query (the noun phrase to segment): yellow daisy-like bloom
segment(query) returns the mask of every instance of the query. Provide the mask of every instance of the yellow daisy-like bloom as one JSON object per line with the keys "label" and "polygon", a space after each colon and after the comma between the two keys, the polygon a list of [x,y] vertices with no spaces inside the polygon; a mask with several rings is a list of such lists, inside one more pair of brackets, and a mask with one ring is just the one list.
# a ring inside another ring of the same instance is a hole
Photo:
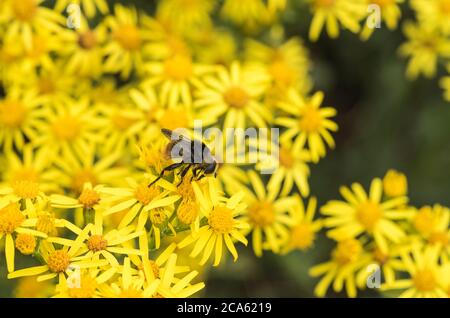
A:
{"label": "yellow daisy-like bloom", "polygon": [[215,65],[222,65],[229,66],[236,56],[237,44],[232,34],[225,30],[214,28],[208,28],[205,30],[203,29],[198,32],[198,36],[194,36],[195,44],[193,49],[194,55],[200,63]]}
{"label": "yellow daisy-like bloom", "polygon": [[287,197],[277,198],[277,192],[269,188],[267,193],[265,187],[257,173],[249,170],[248,175],[253,192],[244,185],[238,187],[233,191],[243,191],[245,194],[245,201],[248,205],[247,212],[242,219],[246,223],[250,224],[250,228],[246,232],[252,232],[252,244],[254,252],[258,257],[262,256],[263,249],[268,249],[276,253],[280,252],[282,246],[289,238],[290,233],[289,228],[295,225],[294,218],[289,213],[290,209],[294,206],[298,204],[296,197]]}
{"label": "yellow daisy-like bloom", "polygon": [[[156,279],[160,279],[162,283],[159,286],[154,297],[176,298],[181,297],[188,297],[197,292],[204,287],[204,283],[198,283],[194,285],[189,284],[191,280],[198,275],[198,271],[190,271],[189,266],[180,266],[176,265],[177,255],[173,253],[177,247],[176,243],[172,243],[163,251],[159,255],[154,261],[148,257],[149,253],[147,235],[145,234],[140,236],[139,241],[139,246],[143,256],[140,258],[134,255],[130,256],[131,260],[139,270],[139,274],[146,279],[146,281],[150,283]],[[178,274],[184,273],[189,272],[182,278],[177,278]]]}
{"label": "yellow daisy-like bloom", "polygon": [[411,7],[416,11],[417,17],[420,22],[428,25],[437,26],[443,32],[448,36],[450,33],[450,0],[411,0]]}
{"label": "yellow daisy-like bloom", "polygon": [[382,290],[386,290],[399,289],[404,290],[399,297],[410,298],[414,297],[419,298],[447,298],[448,294],[443,287],[444,278],[449,275],[442,272],[443,268],[439,263],[439,249],[431,246],[421,246],[419,245],[414,247],[411,254],[407,253],[403,253],[401,259],[405,269],[404,271],[408,273],[410,277],[406,279],[399,279],[393,282],[382,285]]}
{"label": "yellow daisy-like bloom", "polygon": [[439,57],[450,57],[450,40],[446,37],[438,30],[432,26],[421,24],[416,25],[412,23],[405,23],[403,30],[408,40],[408,41],[400,46],[399,51],[402,56],[409,57],[408,65],[406,72],[406,76],[411,79],[415,79],[421,74],[428,78],[432,78],[436,73],[437,65]]}
{"label": "yellow daisy-like bloom", "polygon": [[[34,252],[34,248],[36,244],[35,236],[44,238],[48,237],[45,233],[29,228],[34,226],[36,219],[30,218],[26,218],[24,211],[21,211],[17,203],[11,203],[7,205],[3,205],[0,211],[0,240],[5,236],[5,245],[4,249],[5,253],[8,272],[13,272],[15,267],[14,263],[15,257],[15,249],[17,249],[24,254],[30,254]],[[14,240],[13,233],[18,234]]]}
{"label": "yellow daisy-like bloom", "polygon": [[139,273],[132,268],[130,258],[126,257],[123,265],[120,270],[121,274],[117,281],[99,286],[100,296],[108,298],[151,298],[155,293],[160,283],[160,279],[155,279],[148,283],[143,276],[135,276]]}
{"label": "yellow daisy-like bloom", "polygon": [[7,160],[5,172],[3,175],[3,180],[11,185],[17,182],[30,182],[39,184],[40,189],[45,192],[50,191],[57,191],[58,189],[54,182],[54,176],[50,169],[52,162],[52,155],[45,149],[41,149],[34,151],[30,144],[23,147],[21,158],[14,152],[7,151],[5,154]]}
{"label": "yellow daisy-like bloom", "polygon": [[54,105],[61,105],[65,107],[73,102],[69,96],[79,96],[85,92],[89,87],[89,83],[83,79],[77,79],[72,76],[68,76],[64,69],[65,65],[62,61],[58,61],[49,66],[44,66],[39,68],[30,76],[25,74],[29,74],[29,71],[24,71],[24,80],[23,86],[28,89],[37,91],[38,96],[44,100],[44,109],[47,109]]}
{"label": "yellow daisy-like bloom", "polygon": [[[177,247],[176,243],[173,242],[168,246],[161,252],[158,251],[158,256],[154,260],[149,257],[149,244],[147,235],[145,232],[139,236],[139,249],[141,252],[141,256],[134,255],[130,255],[131,262],[136,266],[139,271],[139,274],[143,276],[146,280],[150,281],[154,279],[160,279],[164,270],[164,266]],[[177,266],[174,271],[175,274],[189,271],[189,266]]]}
{"label": "yellow daisy-like bloom", "polygon": [[39,147],[48,148],[58,154],[63,148],[68,152],[71,148],[81,156],[89,151],[91,145],[101,141],[101,136],[97,135],[99,130],[104,124],[103,120],[97,116],[97,110],[91,106],[85,97],[77,102],[73,101],[70,105],[63,105],[57,104],[52,108],[47,108],[44,113],[46,122],[41,122],[36,126],[39,130],[39,134],[31,138],[32,144]]}
{"label": "yellow daisy-like bloom", "polygon": [[159,2],[156,11],[156,18],[164,24],[169,26],[178,32],[183,33],[190,33],[193,29],[205,27],[209,26],[211,23],[210,15],[214,8],[215,4],[214,0],[165,0]]}
{"label": "yellow daisy-like bloom", "polygon": [[202,83],[197,83],[194,106],[199,109],[198,118],[210,123],[222,116],[224,119],[223,128],[244,128],[249,127],[250,123],[258,127],[267,127],[267,122],[271,121],[271,114],[269,110],[264,108],[260,102],[261,97],[267,87],[269,78],[263,69],[259,68],[242,66],[237,62],[233,62],[229,68],[221,68],[215,76],[205,76]]}
{"label": "yellow daisy-like bloom", "polygon": [[279,108],[291,116],[287,117],[278,117],[274,122],[289,129],[280,136],[281,145],[295,137],[293,148],[297,150],[302,149],[307,143],[312,162],[318,162],[320,158],[324,157],[326,153],[326,148],[325,143],[331,148],[335,148],[335,143],[330,131],[335,133],[338,129],[337,124],[328,118],[336,116],[336,110],[331,107],[325,107],[321,108],[324,96],[323,92],[317,92],[311,97],[307,99],[302,98],[294,89],[288,92],[288,101],[278,103]]}
{"label": "yellow daisy-like bloom", "polygon": [[302,251],[306,251],[312,247],[316,238],[316,234],[322,227],[322,220],[314,220],[314,216],[317,208],[317,200],[315,197],[311,197],[306,210],[302,198],[298,198],[298,205],[293,206],[291,212],[293,216],[294,225],[291,229],[290,238],[283,249],[283,253],[288,253],[291,251],[298,249]]}
{"label": "yellow daisy-like bloom", "polygon": [[82,10],[87,16],[91,18],[95,16],[98,10],[103,15],[107,14],[109,10],[108,5],[106,0],[57,0],[54,9],[59,12],[65,11],[70,4],[81,5]]}
{"label": "yellow daisy-like bloom", "polygon": [[124,179],[128,173],[128,168],[119,166],[119,161],[121,158],[120,154],[116,152],[111,153],[97,160],[94,149],[90,147],[80,155],[68,149],[61,152],[61,156],[54,160],[54,164],[57,168],[54,173],[57,178],[57,183],[63,188],[71,191],[77,195],[81,194],[85,183],[90,183],[94,186],[101,184],[111,186],[122,186],[125,184]]}
{"label": "yellow daisy-like bloom", "polygon": [[384,283],[389,284],[395,281],[397,273],[405,268],[399,257],[403,252],[410,250],[409,246],[396,245],[390,246],[389,251],[387,252],[382,252],[376,245],[365,251],[370,252],[370,258],[367,259],[367,262],[356,275],[356,283],[359,289],[363,289],[367,287],[368,280],[373,273],[373,270],[377,269],[381,270],[380,274],[383,275],[379,278],[383,279]]}
{"label": "yellow daisy-like bloom", "polygon": [[207,224],[201,227],[197,232],[193,232],[178,244],[178,248],[183,248],[195,242],[195,245],[190,255],[192,257],[196,257],[203,251],[202,257],[200,261],[201,266],[205,264],[211,256],[214,249],[214,266],[218,266],[222,258],[223,250],[223,241],[227,249],[232,255],[236,262],[238,254],[234,244],[233,239],[237,240],[247,246],[247,239],[242,235],[241,230],[247,228],[248,224],[240,219],[235,218],[241,215],[245,211],[246,205],[242,203],[243,193],[237,193],[230,198],[225,198],[220,196],[220,192],[215,183],[210,183],[207,194],[201,190],[196,183],[193,183],[194,191],[200,206],[200,211],[207,220]]}
{"label": "yellow daisy-like bloom", "polygon": [[328,231],[328,236],[337,240],[356,237],[363,233],[367,233],[373,237],[377,245],[383,253],[388,252],[388,241],[398,243],[401,239],[405,237],[405,233],[395,221],[401,219],[410,218],[414,212],[405,206],[408,201],[407,197],[398,197],[383,201],[383,188],[382,181],[377,178],[372,181],[369,194],[367,194],[361,184],[357,183],[353,183],[351,189],[345,186],[340,188],[340,192],[342,196],[346,201],[340,201],[334,200],[329,202],[321,208],[322,214],[330,216],[324,220],[325,227],[334,228]]}
{"label": "yellow daisy-like bloom", "polygon": [[118,268],[112,267],[104,271],[94,268],[80,270],[76,270],[67,278],[63,277],[56,287],[53,298],[96,298],[100,297],[100,292],[99,287],[111,279],[117,271]]}
{"label": "yellow daisy-like bloom", "polygon": [[61,26],[65,21],[64,17],[48,8],[42,6],[41,4],[44,0],[22,0],[24,1],[7,0],[4,5],[3,10],[5,10],[4,15],[5,21],[2,21],[7,28],[5,32],[5,38],[20,39],[27,50],[31,50],[33,46],[32,39],[33,34],[43,30],[52,31],[57,31],[61,30]]}
{"label": "yellow daisy-like bloom", "polygon": [[138,140],[142,143],[152,142],[159,139],[167,142],[166,137],[161,132],[161,128],[164,128],[172,130],[179,128],[187,129],[193,126],[194,116],[190,108],[184,105],[178,105],[171,108],[164,107],[152,86],[145,85],[146,87],[141,90],[135,89],[131,89],[129,93],[131,100],[140,112],[138,121],[130,128],[130,132],[138,134]]}
{"label": "yellow daisy-like bloom", "polygon": [[398,197],[407,195],[408,191],[408,185],[406,176],[402,173],[395,170],[391,169],[386,174],[383,179],[383,189],[385,194],[389,197]]}
{"label": "yellow daisy-like bloom", "polygon": [[69,55],[67,62],[65,66],[65,71],[72,75],[83,77],[90,76],[97,78],[102,74],[103,54],[103,47],[106,37],[106,29],[104,24],[100,24],[94,28],[90,28],[87,21],[84,17],[80,17],[80,27],[72,31],[66,31],[63,36],[67,43],[64,49]]}
{"label": "yellow daisy-like bloom", "polygon": [[450,252],[450,209],[437,204],[432,207],[428,206],[424,206],[416,212],[412,220],[413,226],[426,241],[431,245],[437,245],[441,247],[443,251]]}
{"label": "yellow daisy-like bloom", "polygon": [[270,15],[268,10],[263,1],[259,0],[248,0],[244,1],[234,0],[226,0],[223,5],[220,12],[222,18],[229,20],[235,24],[243,27],[245,31],[250,32],[254,32],[258,30],[261,26],[267,24],[270,19]]}
{"label": "yellow daisy-like bloom", "polygon": [[101,191],[104,186],[102,185],[96,185],[95,187],[89,182],[84,183],[81,191],[77,199],[68,196],[56,194],[52,194],[50,197],[51,206],[56,208],[69,209],[75,208],[92,209],[97,210],[101,202],[103,195]]}
{"label": "yellow daisy-like bloom", "polygon": [[312,12],[314,16],[310,26],[309,37],[312,41],[316,41],[319,37],[324,25],[326,25],[328,35],[332,38],[337,38],[339,35],[339,23],[345,28],[354,33],[358,33],[360,29],[359,22],[366,16],[367,10],[367,5],[366,0],[307,0],[310,4]]}
{"label": "yellow daisy-like bloom", "polygon": [[[272,190],[276,193],[280,192],[280,196],[285,196],[289,194],[294,186],[295,185],[303,197],[307,197],[309,195],[310,191],[308,180],[311,171],[306,163],[311,161],[311,157],[309,151],[302,149],[296,149],[291,142],[286,141],[279,146],[275,156],[268,155],[255,165],[256,169],[263,171],[271,171],[272,173],[269,182],[267,183],[267,187],[271,192]],[[269,153],[263,147],[259,147],[257,151]]]}
{"label": "yellow daisy-like bloom", "polygon": [[43,123],[43,113],[40,108],[43,102],[43,99],[37,96],[36,92],[31,90],[23,90],[18,87],[14,87],[9,89],[5,97],[0,100],[0,146],[6,151],[11,151],[14,145],[19,149],[22,149],[25,143],[25,139],[27,138],[32,140],[38,137],[38,129]]}
{"label": "yellow daisy-like bloom", "polygon": [[312,85],[310,75],[309,77],[310,65],[308,57],[308,53],[300,38],[294,37],[277,46],[269,46],[252,39],[246,41],[245,48],[246,60],[250,63],[255,61],[259,61],[264,63],[275,87],[281,91],[280,96],[284,95],[286,89],[293,88],[300,90],[302,92],[307,93]]}
{"label": "yellow daisy-like bloom", "polygon": [[54,285],[47,281],[45,282],[37,282],[35,277],[31,277],[19,278],[16,286],[14,290],[14,294],[16,298],[49,298],[52,294],[54,289]]}
{"label": "yellow daisy-like bloom", "polygon": [[[42,242],[39,251],[43,261],[45,262],[45,265],[37,266],[15,271],[8,274],[8,279],[12,279],[20,277],[37,276],[37,281],[41,282],[42,281],[50,280],[57,277],[59,282],[64,281],[66,276],[70,276],[73,269],[96,268],[108,265],[108,261],[105,260],[85,259],[80,260],[75,257],[82,246],[82,241],[78,240],[74,241],[70,248],[66,245],[61,249],[56,249],[52,243],[46,242]],[[81,232],[79,237],[83,237],[89,229],[85,229]]]}
{"label": "yellow daisy-like bloom", "polygon": [[[381,19],[385,22],[387,27],[391,30],[395,30],[401,17],[401,11],[400,6],[405,0],[370,0],[369,3],[373,5],[377,5],[381,12]],[[378,15],[374,15],[371,20],[370,16],[364,25],[363,29],[361,32],[361,38],[367,41],[376,29],[375,27],[379,21],[375,21],[372,19],[378,19]]]}
{"label": "yellow daisy-like bloom", "polygon": [[192,103],[191,88],[192,81],[197,80],[200,76],[215,70],[215,66],[203,65],[195,63],[189,55],[183,54],[175,54],[160,62],[150,62],[145,65],[145,68],[151,77],[145,81],[145,85],[153,86],[158,85],[160,93],[159,96],[162,106],[167,106],[171,107],[176,106],[179,102],[189,107]]}
{"label": "yellow daisy-like bloom", "polygon": [[187,274],[183,277],[178,279],[174,277],[176,266],[177,254],[171,254],[167,261],[167,263],[164,270],[161,274],[161,283],[159,284],[154,297],[173,298],[185,298],[189,297],[203,289],[206,285],[202,282],[191,285],[191,281],[198,275],[198,271],[192,271]]}
{"label": "yellow daisy-like bloom", "polygon": [[[104,137],[104,141],[100,146],[99,152],[105,155],[113,152],[122,153],[131,152],[135,154],[138,135],[140,131],[137,126],[140,121],[144,122],[142,112],[134,107],[127,105],[130,103],[121,101],[120,103],[115,102],[99,105],[99,112],[101,116],[105,117],[108,123],[102,129],[101,133]],[[139,129],[143,126],[139,125]]]}
{"label": "yellow daisy-like bloom", "polygon": [[114,7],[114,15],[109,16],[104,20],[111,33],[112,41],[105,46],[104,51],[107,56],[104,65],[104,71],[113,73],[120,72],[121,78],[128,78],[133,70],[140,72],[143,68],[143,54],[144,48],[148,41],[154,37],[152,31],[142,28],[138,20],[138,14],[135,8],[128,8],[116,3]]}
{"label": "yellow daisy-like bloom", "polygon": [[101,211],[97,211],[95,214],[95,219],[94,223],[89,223],[80,233],[75,240],[68,240],[64,238],[56,237],[48,237],[47,242],[55,243],[77,249],[77,253],[75,255],[77,260],[102,260],[106,260],[110,266],[115,267],[119,266],[119,263],[114,255],[115,254],[131,256],[129,255],[141,255],[141,250],[123,247],[123,244],[128,241],[133,240],[142,235],[142,231],[137,232],[134,226],[129,226],[118,230],[112,229],[108,233],[104,233],[103,218]]}
{"label": "yellow daisy-like bloom", "polygon": [[[110,202],[111,206],[105,210],[103,215],[105,216],[120,212],[129,209],[119,225],[119,229],[126,228],[138,215],[138,230],[143,229],[149,217],[153,217],[155,221],[160,220],[165,221],[164,216],[160,214],[161,209],[172,206],[181,196],[175,194],[176,188],[174,185],[163,179],[161,179],[148,188],[148,184],[157,177],[153,175],[147,175],[145,179],[142,183],[138,183],[134,180],[130,178],[125,179],[129,183],[129,188],[104,188],[100,191],[111,196],[104,201]],[[160,231],[158,227],[154,227],[155,236],[160,237]],[[154,214],[158,213],[159,217]]]}
{"label": "yellow daisy-like bloom", "polygon": [[346,294],[350,297],[356,297],[357,289],[355,278],[357,271],[366,265],[368,260],[370,257],[364,250],[361,243],[355,239],[347,239],[338,242],[331,254],[331,260],[329,261],[315,266],[310,269],[309,274],[314,277],[323,276],[314,289],[314,293],[319,297],[324,297],[331,283],[335,292],[341,292],[345,285]]}

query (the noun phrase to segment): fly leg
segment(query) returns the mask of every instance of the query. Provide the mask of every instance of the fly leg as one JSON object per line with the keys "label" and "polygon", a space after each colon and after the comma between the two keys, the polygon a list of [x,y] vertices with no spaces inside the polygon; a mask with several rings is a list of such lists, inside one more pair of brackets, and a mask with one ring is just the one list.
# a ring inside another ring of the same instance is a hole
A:
{"label": "fly leg", "polygon": [[183,165],[183,162],[179,162],[181,163],[175,163],[168,166],[164,168],[156,179],[151,182],[148,186],[149,187],[151,186],[160,179],[161,179],[166,171],[171,171]]}
{"label": "fly leg", "polygon": [[179,173],[180,179],[180,180],[176,186],[178,187],[183,181],[183,179],[191,167],[191,165],[189,164]]}
{"label": "fly leg", "polygon": [[198,166],[194,168],[193,171],[190,181],[194,180],[193,179],[197,180],[199,173],[201,173],[202,167],[200,166]]}

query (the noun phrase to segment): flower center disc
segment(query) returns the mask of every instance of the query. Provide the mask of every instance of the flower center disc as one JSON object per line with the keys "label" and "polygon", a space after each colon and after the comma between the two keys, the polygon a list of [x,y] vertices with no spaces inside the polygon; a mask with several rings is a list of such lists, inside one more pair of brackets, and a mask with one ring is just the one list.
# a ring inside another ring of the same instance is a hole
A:
{"label": "flower center disc", "polygon": [[231,210],[225,207],[215,207],[213,211],[211,211],[208,220],[211,227],[216,233],[220,233],[222,234],[229,233],[233,230],[234,222],[233,216]]}

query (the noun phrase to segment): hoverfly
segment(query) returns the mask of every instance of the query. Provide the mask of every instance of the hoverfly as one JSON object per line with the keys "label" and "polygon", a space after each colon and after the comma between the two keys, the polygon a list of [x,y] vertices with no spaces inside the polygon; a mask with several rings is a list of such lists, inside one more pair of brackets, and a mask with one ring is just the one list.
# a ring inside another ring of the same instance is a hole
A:
{"label": "hoverfly", "polygon": [[181,161],[172,164],[164,168],[160,173],[157,178],[148,185],[149,187],[162,178],[166,171],[172,171],[179,168],[181,169],[179,173],[180,179],[179,185],[189,170],[192,170],[192,174],[191,179],[199,180],[208,175],[214,174],[216,177],[219,164],[212,154],[210,150],[203,142],[196,140],[191,140],[185,136],[168,129],[163,128],[161,131],[170,141],[165,150],[166,155],[173,159],[181,159]]}

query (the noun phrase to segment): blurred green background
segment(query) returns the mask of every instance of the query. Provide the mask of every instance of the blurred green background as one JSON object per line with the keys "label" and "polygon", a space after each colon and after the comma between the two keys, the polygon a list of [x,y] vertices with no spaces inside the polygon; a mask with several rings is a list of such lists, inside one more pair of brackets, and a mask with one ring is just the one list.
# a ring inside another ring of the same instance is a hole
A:
{"label": "blurred green background", "polygon": [[[335,107],[339,113],[336,119],[340,129],[335,136],[337,147],[318,164],[311,167],[311,193],[318,197],[319,204],[324,204],[327,200],[339,198],[338,186],[358,181],[367,187],[373,177],[382,177],[389,168],[399,169],[408,176],[411,204],[418,206],[437,203],[450,206],[450,104],[444,101],[438,83],[439,76],[432,80],[424,79],[409,82],[405,77],[406,61],[397,54],[398,47],[405,40],[400,28],[392,32],[383,27],[375,33],[368,42],[363,42],[355,35],[345,31],[334,41],[323,34],[317,43],[312,43],[306,39],[311,17],[307,7],[296,7],[294,11],[286,12],[283,18],[286,36],[299,36],[304,39],[313,63],[314,90],[323,90],[325,94],[325,104]],[[279,256],[268,253],[258,260],[250,249],[240,249],[239,261],[234,263],[230,260],[209,272],[203,294],[209,297],[313,297],[313,289],[318,280],[308,277],[308,269],[313,265],[327,260],[333,243],[321,233],[313,249],[307,252],[293,252],[286,256]],[[0,256],[0,297],[9,297],[15,282],[6,281],[5,258]],[[123,3],[136,3],[138,7],[147,8],[154,6],[144,1],[119,1]],[[371,291],[364,291],[359,296],[376,297],[378,293]],[[345,295],[330,292],[327,296],[340,297]],[[413,16],[405,11],[403,21]]]}

